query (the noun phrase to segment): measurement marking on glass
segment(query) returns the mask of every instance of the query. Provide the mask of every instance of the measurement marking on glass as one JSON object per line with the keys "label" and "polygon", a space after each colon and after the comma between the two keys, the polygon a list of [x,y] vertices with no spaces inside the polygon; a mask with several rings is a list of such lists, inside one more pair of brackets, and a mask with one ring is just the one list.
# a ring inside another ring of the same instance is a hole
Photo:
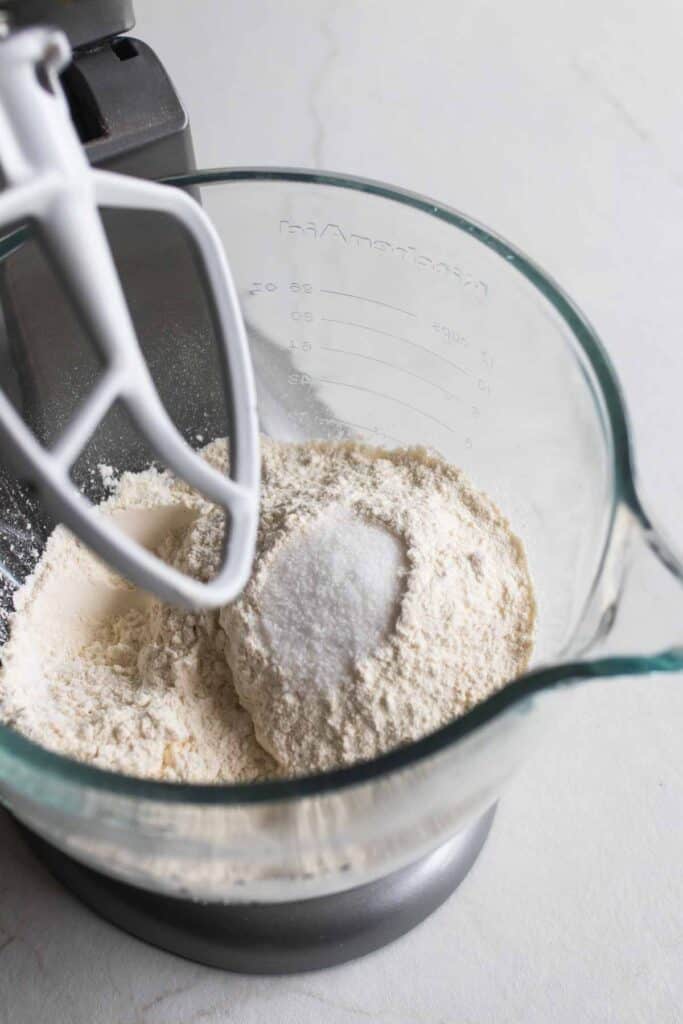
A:
{"label": "measurement marking on glass", "polygon": [[444,422],[428,413],[390,395],[359,385],[347,383],[323,377],[315,377],[314,379],[321,383],[326,383],[364,392],[388,400],[392,401],[433,421],[451,433],[457,433]]}
{"label": "measurement marking on glass", "polygon": [[320,349],[326,351],[352,356],[372,361],[408,375],[436,389],[444,394],[450,399],[463,402],[462,398],[441,385],[431,381],[411,371],[396,365],[394,363],[361,353],[342,349],[329,346],[321,345]]}
{"label": "measurement marking on glass", "polygon": [[394,441],[399,445],[405,443],[400,439],[376,428],[356,423],[346,420],[335,418],[334,421],[343,425],[359,430],[389,439],[389,440]]}
{"label": "measurement marking on glass", "polygon": [[416,319],[416,314],[402,308],[370,297],[366,297],[351,293],[330,289],[320,288],[321,293],[347,297],[370,303],[397,311]]}
{"label": "measurement marking on glass", "polygon": [[322,321],[339,325],[352,327],[365,330],[374,333],[405,343],[438,359],[453,367],[465,376],[471,376],[470,372],[466,369],[434,351],[410,339],[360,323],[335,319],[327,317],[321,317]]}

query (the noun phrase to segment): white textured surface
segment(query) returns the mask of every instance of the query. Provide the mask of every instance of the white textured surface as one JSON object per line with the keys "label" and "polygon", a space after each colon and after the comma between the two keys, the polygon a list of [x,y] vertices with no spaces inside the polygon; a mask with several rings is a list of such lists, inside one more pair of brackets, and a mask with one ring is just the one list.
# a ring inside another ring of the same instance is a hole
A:
{"label": "white textured surface", "polygon": [[387,530],[358,518],[349,509],[339,506],[319,517],[308,529],[285,544],[268,571],[268,579],[261,596],[261,626],[269,652],[274,652],[274,660],[290,677],[324,693],[352,677],[354,664],[372,655],[387,638],[396,621],[406,563],[401,541]]}
{"label": "white textured surface", "polygon": [[[683,11],[675,0],[540,2],[358,0],[335,4],[318,1],[137,0],[138,31],[163,57],[191,113],[199,164],[289,163],[349,171],[392,181],[453,203],[517,242],[558,278],[593,320],[613,355],[629,397],[645,491],[671,531],[683,540],[682,347],[683,101],[680,54]],[[387,1022],[391,1024],[577,1024],[679,1024],[683,1008],[683,679],[592,684],[569,701],[565,721],[507,792],[485,851],[458,894],[423,926],[397,944],[361,962],[325,973],[289,979],[247,979],[191,965],[141,945],[93,917],[57,887],[26,853],[4,819],[0,820],[0,1023],[169,1024]]]}

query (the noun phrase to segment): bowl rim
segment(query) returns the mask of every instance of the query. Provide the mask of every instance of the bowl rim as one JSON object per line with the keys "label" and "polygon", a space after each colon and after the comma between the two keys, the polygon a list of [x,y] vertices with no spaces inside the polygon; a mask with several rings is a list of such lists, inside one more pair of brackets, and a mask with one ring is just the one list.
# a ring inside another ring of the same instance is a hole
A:
{"label": "bowl rim", "polygon": [[[419,740],[350,767],[290,779],[245,783],[188,783],[147,779],[115,773],[48,750],[10,728],[0,723],[0,758],[7,757],[21,768],[20,775],[44,772],[51,780],[126,797],[157,802],[226,806],[278,802],[328,794],[370,782],[415,765],[452,746],[506,712],[526,713],[535,694],[559,685],[591,677],[641,673],[681,666],[668,664],[669,653],[654,658],[614,657],[558,664],[528,672],[457,719]],[[523,252],[486,227],[453,208],[409,190],[358,176],[295,168],[245,167],[206,169],[162,179],[165,183],[179,187],[206,186],[253,181],[313,184],[361,192],[397,202],[464,231],[515,268],[548,300],[567,326],[593,372],[599,398],[604,402],[614,483],[610,518],[605,532],[604,547],[595,576],[599,578],[619,505],[627,505],[641,521],[645,521],[635,489],[628,417],[616,374],[596,331],[561,287]],[[0,243],[0,258],[10,252],[19,232]]]}

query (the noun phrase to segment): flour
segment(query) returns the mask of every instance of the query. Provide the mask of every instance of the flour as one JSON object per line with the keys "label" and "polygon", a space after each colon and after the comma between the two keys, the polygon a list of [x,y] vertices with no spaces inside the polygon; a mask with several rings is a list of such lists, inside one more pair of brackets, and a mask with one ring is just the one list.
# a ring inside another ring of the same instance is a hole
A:
{"label": "flour", "polygon": [[[226,653],[238,695],[254,721],[257,739],[290,775],[353,764],[423,736],[469,709],[526,669],[532,649],[535,605],[523,547],[489,498],[474,489],[461,472],[420,448],[388,452],[356,444],[321,444],[268,446],[263,451],[263,488],[258,555],[250,581],[241,598],[219,614],[227,639]],[[362,529],[381,533],[397,550],[392,553],[359,537]],[[344,665],[330,635],[337,622],[348,646],[348,660]],[[339,571],[354,547],[358,561],[352,576]],[[337,661],[333,680],[323,664],[327,654]],[[363,640],[356,648],[346,634],[357,631]],[[370,582],[380,572],[394,581]]]}
{"label": "flour", "polygon": [[[357,444],[280,444],[264,439],[262,508],[257,559],[252,579],[239,602],[218,612],[190,614],[167,607],[124,582],[60,526],[50,538],[35,572],[16,595],[10,640],[2,651],[0,718],[51,750],[128,775],[195,782],[245,782],[348,765],[423,735],[463,712],[525,669],[531,652],[535,607],[523,549],[497,508],[455,469],[420,449],[387,452]],[[102,508],[171,563],[200,579],[209,579],[220,562],[223,515],[169,474],[152,469],[115,480],[107,466],[101,474],[114,491]],[[207,461],[225,470],[228,446],[219,440],[203,449]]]}
{"label": "flour", "polygon": [[[278,767],[256,741],[251,720],[238,701],[223,652],[224,638],[216,613],[192,615],[165,606],[124,582],[61,526],[51,536],[35,572],[16,595],[10,639],[2,652],[3,667],[0,673],[0,717],[32,739],[57,752],[127,775],[194,782],[250,781],[279,774]],[[213,508],[169,474],[150,469],[140,474],[125,474],[116,485],[105,467],[102,473],[114,487],[114,495],[103,504],[103,513],[115,515],[127,532],[153,540],[165,558],[189,570],[202,552],[185,552],[188,520],[202,521]],[[226,444],[216,441],[206,453],[208,460],[225,467],[227,460]],[[210,553],[218,556],[222,535],[221,522]]]}

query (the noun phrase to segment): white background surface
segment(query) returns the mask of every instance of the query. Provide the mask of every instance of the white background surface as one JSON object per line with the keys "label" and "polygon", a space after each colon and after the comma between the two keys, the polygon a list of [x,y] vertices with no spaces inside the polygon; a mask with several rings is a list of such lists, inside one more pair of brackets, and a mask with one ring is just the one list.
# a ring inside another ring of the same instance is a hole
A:
{"label": "white background surface", "polygon": [[[417,190],[459,207],[517,243],[559,279],[596,325],[617,364],[635,421],[638,459],[646,493],[671,531],[683,540],[683,432],[681,316],[683,305],[683,75],[680,56],[683,10],[675,0],[576,0],[572,3],[486,0],[357,0],[336,4],[313,0],[137,0],[138,33],[164,60],[191,114],[198,160],[201,165],[296,164],[358,173]],[[58,887],[25,851],[3,817],[0,821],[0,1021],[4,1024],[173,1024],[359,1022],[454,1024],[582,1022],[675,1024],[683,1019],[683,679],[592,684],[567,702],[567,716],[507,792],[483,855],[455,897],[411,935],[363,961],[323,973],[285,979],[251,979],[208,970],[146,947],[95,918]]]}

